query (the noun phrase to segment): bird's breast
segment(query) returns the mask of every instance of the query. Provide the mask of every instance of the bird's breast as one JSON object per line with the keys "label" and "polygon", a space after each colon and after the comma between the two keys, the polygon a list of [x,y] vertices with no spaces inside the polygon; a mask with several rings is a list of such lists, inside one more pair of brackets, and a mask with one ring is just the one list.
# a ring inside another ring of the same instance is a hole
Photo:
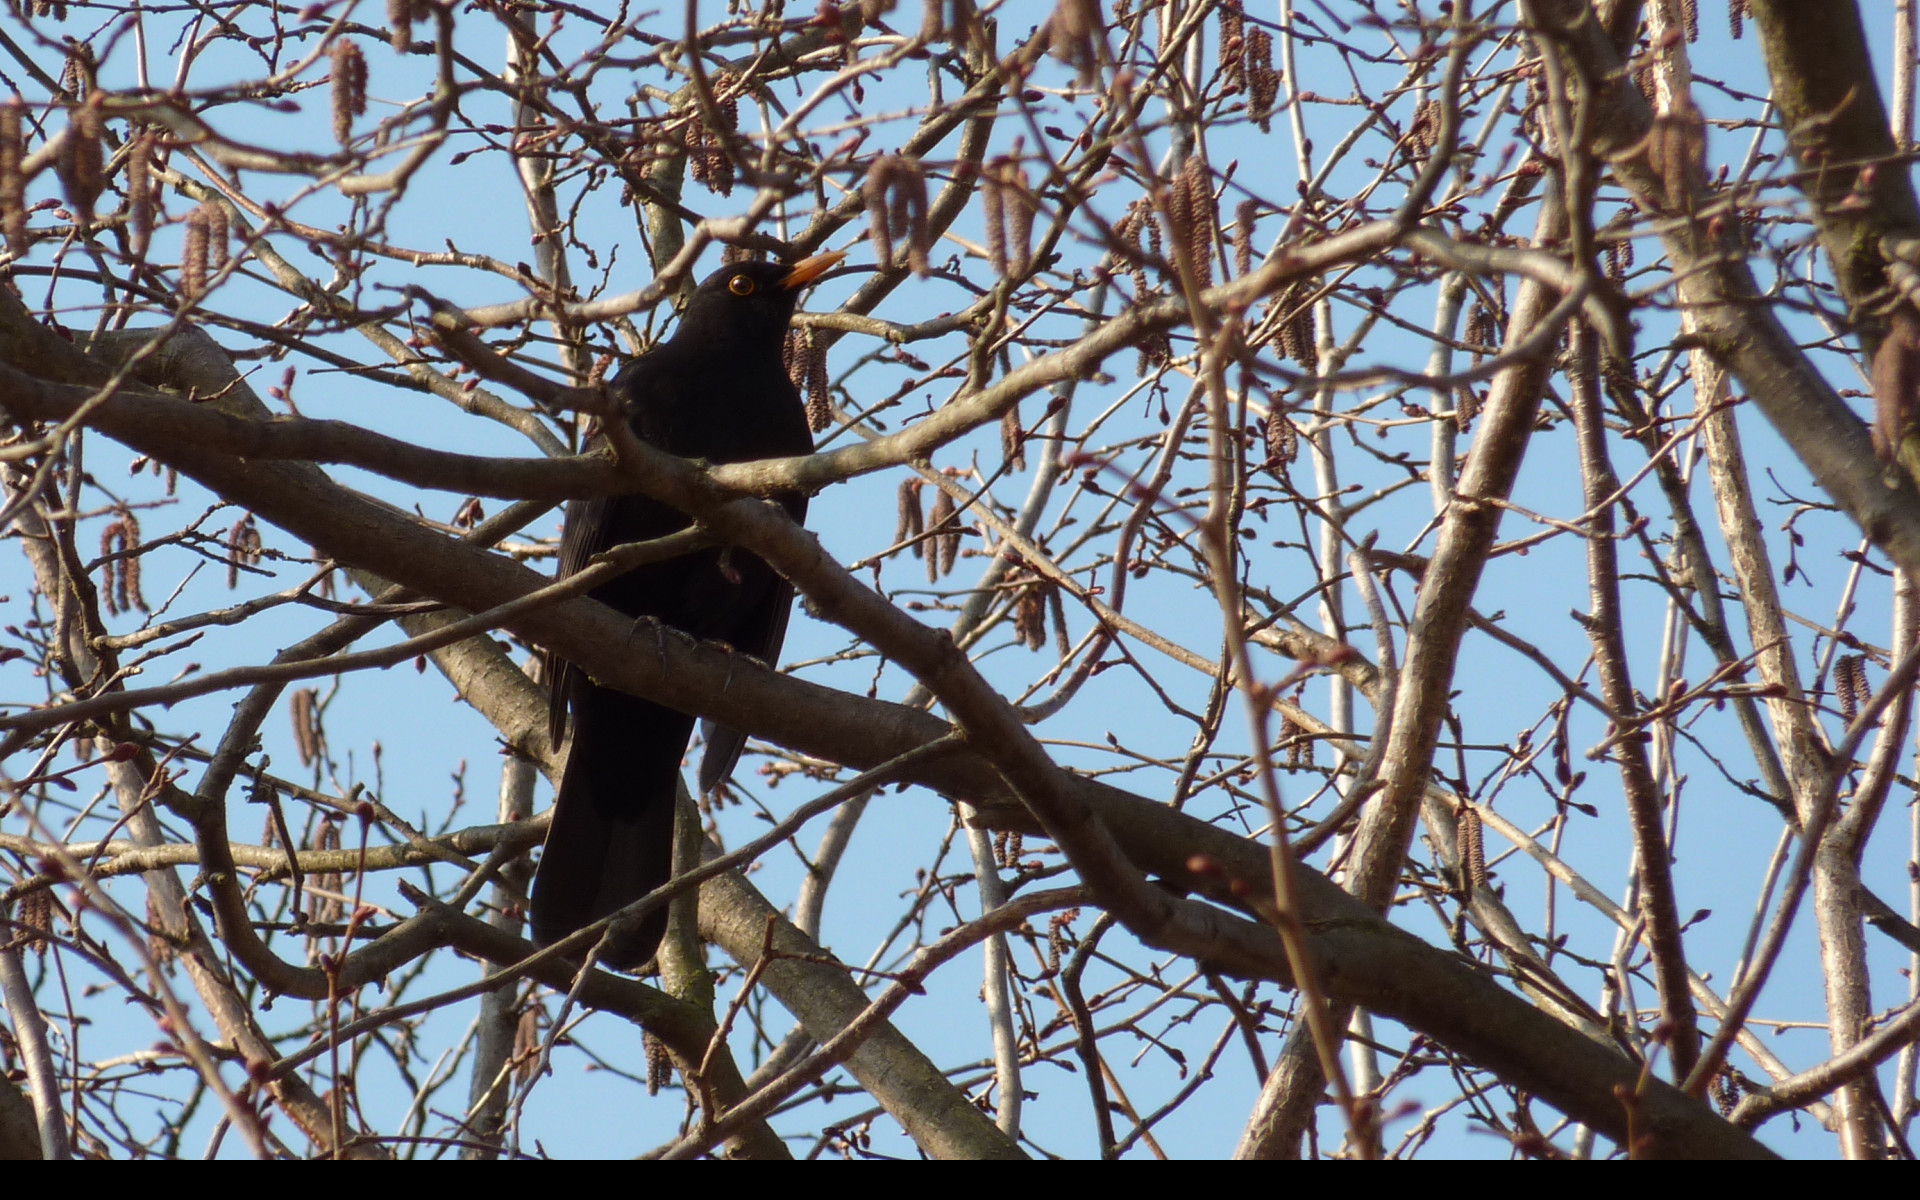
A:
{"label": "bird's breast", "polygon": [[678,456],[722,463],[809,453],[811,442],[804,406],[784,369],[722,359],[689,362],[639,363],[648,369],[636,371],[628,386],[629,424],[640,439]]}

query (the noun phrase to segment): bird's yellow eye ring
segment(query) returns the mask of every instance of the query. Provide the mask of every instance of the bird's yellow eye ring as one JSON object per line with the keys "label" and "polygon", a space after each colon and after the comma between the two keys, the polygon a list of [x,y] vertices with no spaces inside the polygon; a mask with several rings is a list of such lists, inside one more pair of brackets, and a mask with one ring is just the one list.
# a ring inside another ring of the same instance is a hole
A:
{"label": "bird's yellow eye ring", "polygon": [[728,283],[728,290],[736,296],[744,297],[753,294],[756,289],[755,281],[749,275],[741,274],[732,277]]}

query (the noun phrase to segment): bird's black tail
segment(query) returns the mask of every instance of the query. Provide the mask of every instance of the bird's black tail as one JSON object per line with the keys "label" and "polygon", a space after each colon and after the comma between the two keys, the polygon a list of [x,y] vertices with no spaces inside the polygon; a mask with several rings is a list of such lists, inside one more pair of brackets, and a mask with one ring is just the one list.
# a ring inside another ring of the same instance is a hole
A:
{"label": "bird's black tail", "polygon": [[[537,943],[550,944],[634,902],[670,879],[675,805],[682,757],[692,732],[692,717],[628,695],[582,682],[576,686],[572,708],[573,746],[556,798],[554,813],[531,896],[531,922]],[[664,906],[651,912],[631,931],[616,936],[600,959],[614,969],[636,969],[654,954],[664,934],[667,914]]]}

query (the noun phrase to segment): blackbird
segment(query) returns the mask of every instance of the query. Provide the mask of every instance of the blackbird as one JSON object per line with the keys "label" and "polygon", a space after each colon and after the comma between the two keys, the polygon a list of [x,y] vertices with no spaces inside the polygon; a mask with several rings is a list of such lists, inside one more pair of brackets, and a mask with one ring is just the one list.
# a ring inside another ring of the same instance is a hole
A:
{"label": "blackbird", "polygon": [[[547,945],[636,901],[670,879],[677,784],[695,717],[595,683],[573,664],[549,658],[551,744],[559,745],[571,715],[573,740],[531,896],[531,923],[537,942]],[[783,364],[784,339],[801,289],[844,257],[832,252],[793,264],[735,263],[710,276],[697,288],[671,339],[623,368],[611,385],[633,433],[644,442],[681,457],[724,463],[809,454],[813,443],[804,405]],[[637,568],[592,590],[591,596],[632,617],[644,617],[771,662],[777,657],[791,608],[791,586],[761,559],[738,548],[717,546]],[[615,545],[658,538],[689,527],[689,516],[658,500],[632,494],[573,501],[568,504],[558,572],[563,579]],[[610,941],[600,960],[615,969],[637,969],[651,957],[665,933],[664,905]],[[710,725],[699,779],[703,793],[729,777],[746,738],[740,732]],[[807,497],[792,492],[776,498],[796,522],[804,520]]]}

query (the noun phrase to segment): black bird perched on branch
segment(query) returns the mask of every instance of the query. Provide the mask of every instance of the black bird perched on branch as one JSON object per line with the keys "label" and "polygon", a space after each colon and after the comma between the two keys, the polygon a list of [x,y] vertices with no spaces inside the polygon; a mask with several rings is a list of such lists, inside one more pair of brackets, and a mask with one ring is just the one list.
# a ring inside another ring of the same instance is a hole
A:
{"label": "black bird perched on branch", "polygon": [[[671,874],[676,788],[695,717],[594,683],[569,662],[549,660],[551,736],[558,746],[571,714],[573,741],[531,897],[531,922],[537,942],[548,944],[624,907],[667,882]],[[612,384],[635,436],[680,457],[724,463],[809,454],[812,440],[804,405],[783,364],[784,341],[801,289],[844,257],[832,252],[794,264],[738,263],[720,270],[698,287],[671,339],[623,368]],[[633,617],[648,617],[701,639],[717,640],[769,662],[776,658],[788,623],[792,587],[759,558],[742,550],[717,546],[636,569],[593,590],[591,596]],[[624,495],[569,502],[558,572],[563,579],[615,545],[658,538],[689,527],[688,515],[644,495]],[[619,969],[638,968],[654,953],[665,931],[665,906],[610,942],[600,961]],[[710,726],[699,781],[703,793],[729,777],[746,739],[739,731]],[[778,500],[796,521],[804,520],[807,497],[789,493]]]}

